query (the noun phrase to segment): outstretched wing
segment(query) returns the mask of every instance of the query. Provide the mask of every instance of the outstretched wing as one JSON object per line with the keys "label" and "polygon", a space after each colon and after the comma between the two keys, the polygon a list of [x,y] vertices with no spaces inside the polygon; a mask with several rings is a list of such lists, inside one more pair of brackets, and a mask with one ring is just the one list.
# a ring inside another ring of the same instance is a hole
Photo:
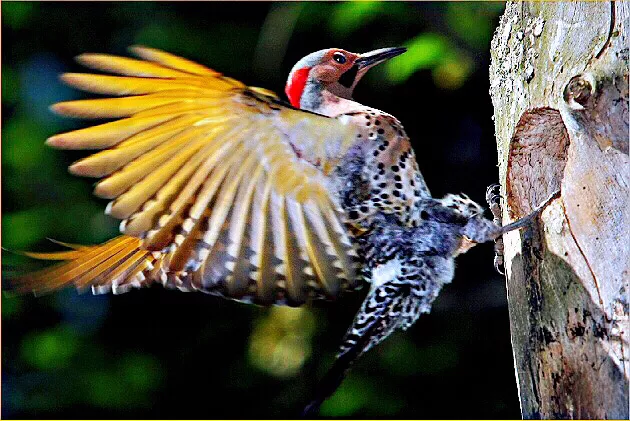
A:
{"label": "outstretched wing", "polygon": [[82,118],[105,118],[118,120],[54,136],[47,140],[48,145],[65,149],[96,149],[101,151],[77,162],[69,168],[73,174],[103,178],[96,186],[95,195],[110,200],[106,212],[121,221],[121,233],[141,239],[140,249],[162,254],[160,278],[173,278],[195,289],[218,292],[231,297],[262,302],[286,301],[299,304],[312,295],[334,296],[355,281],[354,255],[352,242],[342,224],[342,213],[328,177],[355,139],[354,128],[334,119],[294,109],[284,104],[271,92],[258,88],[251,88],[200,65],[164,52],[144,47],[135,47],[131,50],[142,60],[99,54],[86,54],[77,58],[83,65],[117,75],[69,73],[62,76],[64,82],[83,90],[115,97],[64,102],[53,105],[53,110],[63,115]]}

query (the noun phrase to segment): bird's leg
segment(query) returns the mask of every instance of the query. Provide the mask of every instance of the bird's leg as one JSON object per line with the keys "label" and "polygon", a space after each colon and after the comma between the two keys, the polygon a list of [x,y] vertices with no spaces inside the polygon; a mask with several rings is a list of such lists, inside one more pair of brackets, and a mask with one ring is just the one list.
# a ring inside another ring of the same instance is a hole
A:
{"label": "bird's leg", "polygon": [[[486,201],[493,216],[493,223],[498,226],[502,226],[502,220],[501,197],[497,190],[501,189],[499,184],[491,184],[486,191]],[[504,275],[503,264],[504,266],[504,246],[502,237],[497,237],[495,240],[494,252],[495,250],[494,263],[494,267],[496,271],[502,275]]]}
{"label": "bird's leg", "polygon": [[482,243],[500,238],[505,233],[531,225],[549,203],[560,195],[559,190],[552,194],[542,203],[535,208],[531,213],[516,221],[504,226],[498,226],[488,219],[482,218],[471,218],[463,230],[462,234],[470,240],[476,243]]}
{"label": "bird's leg", "polygon": [[498,228],[494,234],[493,240],[497,238],[508,232],[527,226],[531,225],[535,219],[539,216],[549,203],[559,197],[561,192],[562,191],[558,190],[553,193],[544,201],[540,204],[529,214],[514,222],[504,226]]}

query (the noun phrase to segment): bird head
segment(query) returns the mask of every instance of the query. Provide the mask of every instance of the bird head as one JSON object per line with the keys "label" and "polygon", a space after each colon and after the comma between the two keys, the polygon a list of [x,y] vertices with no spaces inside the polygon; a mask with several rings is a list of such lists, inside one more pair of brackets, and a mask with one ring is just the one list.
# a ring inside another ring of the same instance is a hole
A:
{"label": "bird head", "polygon": [[405,52],[405,48],[396,47],[392,48],[383,48],[362,54],[358,54],[335,48],[321,50],[310,54],[298,61],[290,72],[286,86],[285,91],[292,105],[297,108],[317,112],[321,111],[327,101],[336,97],[350,99],[355,86],[365,73],[372,67],[389,59]]}

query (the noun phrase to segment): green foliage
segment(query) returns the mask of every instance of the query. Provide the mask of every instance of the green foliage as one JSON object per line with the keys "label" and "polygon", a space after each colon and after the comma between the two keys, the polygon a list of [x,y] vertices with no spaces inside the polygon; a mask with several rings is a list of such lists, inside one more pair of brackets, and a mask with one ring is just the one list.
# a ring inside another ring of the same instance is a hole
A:
{"label": "green foliage", "polygon": [[404,44],[409,50],[397,60],[386,63],[387,74],[393,83],[403,83],[417,71],[428,69],[432,70],[433,77],[436,84],[442,88],[453,89],[460,87],[467,78],[472,70],[472,64],[466,53],[458,49],[444,35],[433,33],[424,33]]}
{"label": "green foliage", "polygon": [[366,376],[351,372],[341,385],[334,395],[324,402],[321,407],[320,415],[326,417],[351,417],[355,414],[362,412],[370,414],[373,416],[383,416],[387,414],[398,413],[405,405],[405,403],[396,392],[395,388],[388,388],[386,384],[378,380],[378,376]]}
{"label": "green foliage", "polygon": [[15,316],[19,314],[22,308],[22,299],[19,297],[8,297],[4,294],[2,294],[1,299],[2,303],[1,304],[1,314],[3,320],[8,320]]}
{"label": "green foliage", "polygon": [[397,60],[387,63],[387,70],[391,80],[397,83],[405,82],[414,72],[418,70],[434,68],[438,64],[449,54],[452,54],[452,47],[447,38],[441,35],[433,33],[424,33],[409,41],[405,45],[409,50]]}
{"label": "green foliage", "polygon": [[135,407],[143,407],[153,405],[149,399],[151,392],[161,385],[163,377],[161,368],[157,360],[149,356],[137,354],[128,354],[123,356],[121,360],[113,363],[85,377],[89,402],[102,408]]}
{"label": "green foliage", "polygon": [[18,100],[20,93],[19,88],[19,84],[17,72],[14,67],[6,65],[2,67],[2,86],[1,84],[2,92],[2,100],[5,105],[13,106]]}
{"label": "green foliage", "polygon": [[311,341],[315,326],[313,316],[310,310],[305,308],[273,307],[266,316],[258,320],[251,334],[249,350],[249,360],[253,366],[273,376],[281,378],[296,376],[300,371],[311,354]]}
{"label": "green foliage", "polygon": [[450,30],[472,47],[481,49],[488,47],[494,28],[494,17],[504,9],[504,4],[500,2],[486,2],[482,3],[468,2],[448,2],[446,6],[445,19]]}
{"label": "green foliage", "polygon": [[56,370],[62,368],[67,367],[71,364],[71,360],[79,351],[78,347],[79,341],[75,334],[68,329],[63,327],[59,327],[41,332],[35,332],[25,337],[22,346],[22,356],[25,361],[36,369],[44,371],[51,370]]}
{"label": "green foliage", "polygon": [[385,7],[385,3],[376,1],[352,1],[348,2],[340,2],[334,9],[330,20],[329,27],[339,36],[346,36],[371,22],[382,14]]}
{"label": "green foliage", "polygon": [[37,208],[16,212],[2,214],[2,236],[9,239],[10,245],[4,244],[12,249],[22,250],[26,248],[30,245],[45,237],[50,225],[47,219],[37,224],[33,224],[33,220],[37,218],[46,218],[49,214],[45,208]]}
{"label": "green foliage", "polygon": [[13,2],[2,2],[2,22],[14,29],[18,29],[27,25],[38,7],[38,3],[23,1],[17,1]]}
{"label": "green foliage", "polygon": [[9,120],[2,128],[2,138],[9,139],[13,141],[3,144],[2,163],[7,166],[17,171],[31,171],[46,164],[51,164],[50,160],[45,162],[48,155],[45,149],[41,147],[42,139],[46,139],[46,133],[43,127],[31,118],[27,118],[24,114],[20,114]]}
{"label": "green foliage", "polygon": [[319,413],[323,416],[337,417],[350,416],[368,404],[369,400],[374,398],[377,392],[368,380],[357,375],[353,375],[348,377],[341,385],[334,395],[324,402]]}

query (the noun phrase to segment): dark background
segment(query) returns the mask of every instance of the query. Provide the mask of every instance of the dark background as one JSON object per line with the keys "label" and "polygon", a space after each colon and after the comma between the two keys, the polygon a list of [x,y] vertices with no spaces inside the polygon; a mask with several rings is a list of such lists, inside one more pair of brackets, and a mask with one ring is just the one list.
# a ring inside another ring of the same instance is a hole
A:
{"label": "dark background", "polygon": [[[77,243],[98,243],[117,235],[117,222],[103,215],[104,202],[90,195],[93,181],[70,176],[64,167],[85,154],[48,149],[42,142],[52,134],[80,127],[82,123],[57,117],[48,111],[49,104],[83,95],[60,84],[56,76],[62,71],[82,71],[72,58],[83,52],[126,53],[126,46],[138,43],[162,49],[193,59],[246,82],[282,93],[286,76],[297,59],[320,48],[339,47],[358,52],[389,46],[407,45],[410,52],[368,73],[355,92],[355,99],[398,116],[412,140],[424,176],[434,195],[464,192],[483,204],[486,186],[496,181],[497,171],[488,76],[490,39],[504,5],[498,3],[193,3],[2,3],[2,246],[14,250],[58,250],[46,237]],[[361,302],[364,292],[347,295],[335,303],[320,303],[311,309],[259,308],[198,294],[186,294],[154,288],[114,297],[79,295],[71,289],[41,297],[2,295],[2,418],[295,418],[332,361],[339,342]],[[492,268],[492,245],[485,244],[458,258],[455,280],[443,290],[429,315],[425,315],[407,332],[398,332],[359,361],[340,389],[321,409],[324,416],[411,418],[520,418],[511,352],[505,284]],[[4,271],[29,264],[12,253],[3,252]]]}

